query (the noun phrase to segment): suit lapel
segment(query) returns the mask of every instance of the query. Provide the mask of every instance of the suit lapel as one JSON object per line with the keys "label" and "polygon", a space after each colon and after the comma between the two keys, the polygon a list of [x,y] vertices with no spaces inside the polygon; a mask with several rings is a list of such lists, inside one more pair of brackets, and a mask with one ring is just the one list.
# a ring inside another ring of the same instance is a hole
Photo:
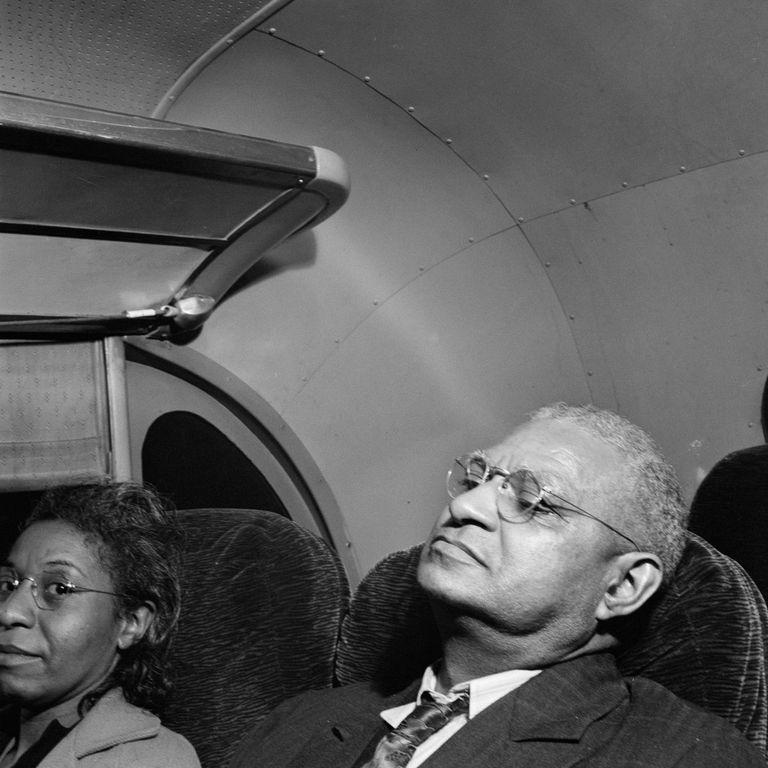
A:
{"label": "suit lapel", "polygon": [[[420,684],[419,679],[406,689],[386,698],[371,697],[369,692],[366,696],[345,702],[344,711],[336,711],[329,717],[321,737],[322,742],[309,752],[298,755],[293,765],[297,768],[306,768],[310,765],[314,768],[352,768],[360,763],[360,759],[372,741],[374,746],[388,729],[379,713],[385,709],[403,704],[415,700]],[[323,757],[318,763],[318,757],[321,753]]]}
{"label": "suit lapel", "polygon": [[[548,668],[480,713],[422,764],[423,768],[464,768],[468,765],[498,766],[509,765],[518,768],[565,768],[579,761],[590,747],[582,742],[584,734],[591,725],[619,706],[627,695],[611,656],[606,653],[578,658]],[[609,717],[604,727],[612,733],[616,725]]]}

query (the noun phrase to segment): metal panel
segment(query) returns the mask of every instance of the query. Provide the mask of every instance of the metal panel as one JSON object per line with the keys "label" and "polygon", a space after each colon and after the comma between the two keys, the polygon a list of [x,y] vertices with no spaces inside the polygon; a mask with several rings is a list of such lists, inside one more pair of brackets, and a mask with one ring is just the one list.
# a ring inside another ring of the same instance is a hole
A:
{"label": "metal panel", "polygon": [[444,144],[372,90],[329,64],[266,35],[252,34],[237,43],[194,81],[169,114],[170,119],[238,132],[250,131],[299,143],[318,142],[342,155],[351,171],[353,193],[344,208],[327,222],[270,252],[219,307],[190,346],[243,380],[280,413],[317,462],[337,498],[360,564],[365,570],[387,551],[417,540],[443,503],[444,465],[455,453],[501,436],[527,410],[553,398],[584,399],[588,393],[569,328],[540,264],[492,193]]}
{"label": "metal panel", "polygon": [[765,149],[768,133],[768,64],[764,43],[768,35],[768,7],[763,0],[661,0],[638,2],[543,0],[533,3],[487,0],[471,5],[430,0],[358,0],[302,0],[278,12],[263,28],[337,64],[382,93],[441,138],[452,138],[451,146],[479,175],[488,174],[488,183],[515,216],[530,218],[621,189],[622,182],[633,186],[737,156],[740,149],[750,153]]}
{"label": "metal panel", "polygon": [[66,0],[4,0],[0,5],[0,89],[112,110],[149,114],[187,66],[237,26],[255,16],[254,22],[279,3],[255,0],[185,0],[181,2],[159,2],[155,0]]}
{"label": "metal panel", "polygon": [[[561,313],[546,275],[518,230],[509,230],[445,260],[397,293],[360,324],[285,410],[285,416],[320,465],[336,495],[360,561],[368,568],[387,552],[407,546],[423,538],[445,502],[444,477],[452,458],[468,450],[485,447],[503,438],[528,412],[545,402],[560,399],[583,401],[589,396],[568,323]],[[258,366],[258,348],[252,362]]]}
{"label": "metal panel", "polygon": [[[350,171],[353,193],[344,207],[331,219],[273,251],[242,280],[236,292],[220,305],[209,322],[221,315],[220,330],[200,336],[194,346],[215,360],[222,360],[279,410],[304,387],[307,380],[334,355],[339,343],[384,302],[439,261],[512,224],[505,212],[485,186],[440,142],[375,93],[326,62],[265,35],[251,34],[232,47],[193,82],[168,117],[173,120],[241,133],[249,131],[298,143],[312,141],[329,147],[343,156]],[[244,95],[238,102],[230,98],[233,91]]]}
{"label": "metal panel", "polygon": [[728,451],[762,441],[759,426],[760,395],[768,366],[766,338],[768,263],[764,255],[768,238],[768,154],[677,177],[580,206],[526,225],[525,233],[542,260],[550,263],[548,274],[571,323],[595,401],[635,418],[657,436],[679,470],[689,494],[712,464]]}

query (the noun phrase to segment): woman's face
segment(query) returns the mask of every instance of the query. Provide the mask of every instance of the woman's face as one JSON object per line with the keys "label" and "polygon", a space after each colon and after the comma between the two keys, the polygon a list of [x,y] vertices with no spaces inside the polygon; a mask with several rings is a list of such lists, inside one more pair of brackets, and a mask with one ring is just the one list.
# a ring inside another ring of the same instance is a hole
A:
{"label": "woman's face", "polygon": [[[119,647],[127,647],[126,620],[116,617],[115,597],[95,592],[70,594],[55,610],[41,610],[33,598],[30,581],[22,581],[17,589],[0,602],[0,697],[17,702],[25,709],[37,712],[76,698],[97,685],[112,669],[116,662]],[[31,524],[16,541],[4,565],[15,569],[18,578],[33,577],[39,582],[44,573],[59,573],[63,579],[78,586],[114,592],[113,581],[98,561],[93,548],[76,528],[62,521],[47,520]]]}

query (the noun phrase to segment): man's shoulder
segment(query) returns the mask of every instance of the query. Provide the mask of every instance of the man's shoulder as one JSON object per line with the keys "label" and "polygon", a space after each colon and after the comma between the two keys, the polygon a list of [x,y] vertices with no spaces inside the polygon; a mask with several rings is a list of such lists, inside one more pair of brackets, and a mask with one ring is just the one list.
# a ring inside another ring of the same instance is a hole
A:
{"label": "man's shoulder", "polygon": [[683,719],[696,727],[704,726],[719,729],[732,730],[738,735],[737,729],[725,720],[678,696],[662,685],[648,678],[638,676],[624,678],[630,695],[630,704],[634,715],[638,717],[651,717],[655,719]]}
{"label": "man's shoulder", "polygon": [[765,766],[764,758],[756,747],[734,726],[723,718],[709,712],[679,697],[655,681],[642,677],[626,678],[629,695],[629,711],[624,736],[634,743],[632,747],[636,754],[649,750],[668,757],[676,753],[681,766],[703,765]]}
{"label": "man's shoulder", "polygon": [[232,768],[250,768],[255,765],[268,765],[272,767],[303,764],[307,752],[312,752],[315,766],[333,765],[337,750],[346,750],[345,743],[350,744],[353,730],[357,735],[371,731],[380,723],[379,713],[396,697],[387,697],[373,683],[356,683],[335,688],[311,690],[297,695],[282,703],[245,735],[232,762]]}

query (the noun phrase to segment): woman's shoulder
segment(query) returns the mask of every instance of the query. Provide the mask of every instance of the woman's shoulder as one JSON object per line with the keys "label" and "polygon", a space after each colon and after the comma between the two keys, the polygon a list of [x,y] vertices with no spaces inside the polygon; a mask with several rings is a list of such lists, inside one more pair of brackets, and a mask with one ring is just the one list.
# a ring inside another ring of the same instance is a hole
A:
{"label": "woman's shoulder", "polygon": [[[200,768],[200,763],[194,748],[184,736],[161,725],[156,736],[147,747],[153,761],[150,765],[162,768]],[[138,762],[131,765],[143,765]]]}
{"label": "woman's shoulder", "polygon": [[93,708],[71,734],[75,739],[74,752],[82,768],[99,768],[103,765],[137,768],[199,768],[200,764],[194,749],[185,737],[163,726],[157,716],[126,701],[120,691],[114,690],[106,694]]}

